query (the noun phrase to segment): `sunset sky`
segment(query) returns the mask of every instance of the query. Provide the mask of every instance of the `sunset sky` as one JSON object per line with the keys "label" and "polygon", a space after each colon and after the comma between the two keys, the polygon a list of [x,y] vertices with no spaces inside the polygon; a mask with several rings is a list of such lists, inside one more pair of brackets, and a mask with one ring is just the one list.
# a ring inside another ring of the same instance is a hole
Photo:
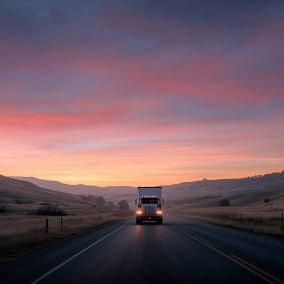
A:
{"label": "sunset sky", "polygon": [[145,0],[141,1],[39,0],[0,0],[0,174],[12,176],[32,176],[74,184],[79,183],[98,185],[147,185],[168,184],[205,178],[209,179],[246,176],[284,170],[284,0],[201,0],[191,1]]}

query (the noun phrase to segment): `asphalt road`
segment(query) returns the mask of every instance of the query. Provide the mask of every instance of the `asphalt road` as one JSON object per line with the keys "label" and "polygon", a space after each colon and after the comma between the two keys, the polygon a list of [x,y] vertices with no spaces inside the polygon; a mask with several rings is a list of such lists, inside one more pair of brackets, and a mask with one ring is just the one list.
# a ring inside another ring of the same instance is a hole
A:
{"label": "asphalt road", "polygon": [[135,225],[134,220],[105,226],[93,232],[61,242],[56,245],[42,249],[33,254],[7,266],[0,268],[0,283],[64,283],[68,284],[77,283],[156,283],[284,283],[284,241],[251,233],[200,222],[172,217],[166,217],[164,225]]}

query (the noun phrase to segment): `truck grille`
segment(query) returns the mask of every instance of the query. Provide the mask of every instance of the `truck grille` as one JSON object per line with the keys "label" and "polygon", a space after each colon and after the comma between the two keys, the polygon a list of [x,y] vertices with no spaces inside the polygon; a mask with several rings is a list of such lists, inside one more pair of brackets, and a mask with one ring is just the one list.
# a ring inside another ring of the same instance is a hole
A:
{"label": "truck grille", "polygon": [[155,215],[155,212],[156,206],[145,206],[144,209],[144,214],[147,215]]}

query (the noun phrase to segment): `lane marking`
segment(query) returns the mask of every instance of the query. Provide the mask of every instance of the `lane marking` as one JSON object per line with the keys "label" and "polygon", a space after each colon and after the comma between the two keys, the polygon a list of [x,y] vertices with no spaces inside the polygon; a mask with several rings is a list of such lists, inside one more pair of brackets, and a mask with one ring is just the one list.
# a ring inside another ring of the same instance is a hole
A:
{"label": "lane marking", "polygon": [[191,233],[189,233],[180,228],[180,227],[176,226],[177,229],[182,232],[189,237],[194,239],[195,240],[221,255],[242,267],[247,270],[256,275],[265,281],[265,282],[273,284],[275,283],[280,284],[284,284],[284,281],[278,278],[248,262],[232,254],[227,253],[220,250],[220,249],[216,248],[216,246],[205,240],[204,240],[197,236]]}
{"label": "lane marking", "polygon": [[110,236],[123,228],[131,222],[132,221],[128,221],[128,222],[121,226],[116,229],[98,240],[85,248],[69,258],[53,268],[32,282],[31,283],[31,284],[35,284],[38,283],[49,275],[56,271],[60,268],[74,259],[88,250],[92,247],[99,243]]}

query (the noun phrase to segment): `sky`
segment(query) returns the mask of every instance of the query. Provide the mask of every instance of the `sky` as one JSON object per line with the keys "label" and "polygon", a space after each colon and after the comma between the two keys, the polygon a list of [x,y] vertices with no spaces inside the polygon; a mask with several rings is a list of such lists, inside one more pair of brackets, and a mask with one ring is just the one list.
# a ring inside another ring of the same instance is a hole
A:
{"label": "sky", "polygon": [[112,0],[0,0],[0,174],[12,176],[33,176],[72,184],[113,185],[154,185],[169,184],[206,178],[210,179],[240,177],[284,170],[284,0],[190,0],[184,1],[154,0],[132,1]]}

